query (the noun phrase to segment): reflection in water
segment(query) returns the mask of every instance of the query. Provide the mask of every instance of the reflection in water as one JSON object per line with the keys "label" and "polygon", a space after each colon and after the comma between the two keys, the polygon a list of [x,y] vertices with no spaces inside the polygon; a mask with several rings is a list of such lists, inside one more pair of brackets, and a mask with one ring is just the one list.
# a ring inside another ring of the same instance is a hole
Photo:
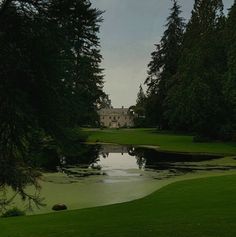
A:
{"label": "reflection in water", "polygon": [[[95,163],[101,146],[93,146],[91,147],[79,144],[76,148],[76,152],[73,152],[73,154],[68,153],[66,156],[58,154],[53,146],[41,149],[40,153],[34,153],[33,159],[28,158],[20,160],[8,158],[6,159],[2,156],[0,156],[0,214],[14,205],[14,201],[20,197],[26,204],[26,209],[31,209],[35,206],[39,208],[44,206],[44,198],[40,196],[41,187],[39,183],[43,172],[61,172],[68,173],[69,176],[72,172],[67,168],[76,166],[78,163],[81,167],[88,168],[90,163]],[[30,192],[28,187],[31,187]]]}
{"label": "reflection in water", "polygon": [[[71,166],[69,156],[64,159],[64,164],[60,166],[60,173],[48,173],[44,175],[42,194],[46,197],[46,200],[49,207],[56,203],[66,203],[70,210],[74,209],[91,207],[129,201],[146,196],[167,184],[177,180],[207,175],[219,173],[221,169],[234,169],[236,168],[225,165],[225,163],[232,164],[233,159],[231,158],[226,162],[223,158],[216,156],[211,156],[178,154],[159,152],[155,150],[142,148],[115,146],[103,146],[101,147],[91,146],[92,152],[86,154],[94,154],[93,158],[89,157],[87,162],[84,160],[80,165],[79,158],[74,160],[79,161]],[[49,210],[44,209],[46,213]]]}
{"label": "reflection in water", "polygon": [[235,169],[235,166],[214,165],[204,164],[204,162],[222,158],[221,156],[213,155],[179,153],[161,152],[153,149],[128,146],[106,145],[100,146],[96,145],[84,145],[84,151],[80,156],[68,157],[64,158],[58,167],[61,172],[65,173],[74,178],[80,178],[93,175],[121,176],[136,176],[138,175],[130,172],[130,170],[137,170],[157,172],[159,175],[155,179],[164,179],[175,176],[197,171],[224,170]]}
{"label": "reflection in water", "polygon": [[95,175],[113,175],[112,172],[119,170],[137,169],[141,170],[164,171],[170,174],[175,174],[177,175],[192,172],[199,170],[222,170],[234,168],[235,167],[223,166],[213,166],[203,165],[202,162],[221,158],[221,156],[213,155],[179,153],[162,152],[152,149],[129,146],[107,145],[90,145],[80,144],[78,149],[74,153],[58,156],[53,151],[47,152],[47,155],[43,155],[35,158],[33,165],[45,172],[60,172],[75,178],[80,178]]}
{"label": "reflection in water", "polygon": [[216,166],[212,167],[208,166],[208,167],[203,165],[203,162],[222,158],[222,156],[217,155],[195,154],[183,153],[163,152],[152,149],[142,148],[136,148],[132,149],[132,153],[129,154],[137,157],[137,162],[142,164],[145,163],[145,169],[165,170],[178,173],[179,172],[191,172],[204,169],[206,170],[217,169],[229,169],[232,167],[220,166],[216,167]]}
{"label": "reflection in water", "polygon": [[48,172],[57,172],[61,170],[66,167],[75,166],[79,165],[80,166],[86,168],[88,168],[89,164],[96,162],[96,159],[98,159],[98,155],[101,148],[101,146],[100,145],[96,145],[92,146],[83,144],[77,144],[75,150],[68,152],[65,154],[58,155],[57,153],[54,149],[43,151],[41,155],[36,157],[35,157],[33,165],[38,168],[39,168],[43,171]]}
{"label": "reflection in water", "polygon": [[[56,204],[55,195],[55,190],[48,199],[47,193],[43,190],[45,185],[49,193],[54,188],[59,189],[58,194],[61,195],[60,190],[68,189],[68,200],[64,195],[62,201],[69,200],[75,196],[74,207],[78,209],[76,195],[70,194],[76,191],[80,197],[84,195],[86,196],[85,192],[94,192],[95,188],[97,195],[100,189],[104,192],[105,197],[101,195],[100,199],[102,204],[108,204],[104,200],[105,198],[109,199],[109,193],[114,192],[118,192],[112,196],[120,200],[125,201],[135,198],[140,197],[142,191],[139,190],[136,197],[134,189],[131,197],[125,190],[136,187],[147,187],[149,183],[158,182],[155,180],[166,180],[172,177],[183,175],[198,171],[224,170],[235,169],[236,166],[219,165],[215,160],[222,158],[220,156],[182,154],[161,152],[153,149],[134,147],[130,146],[94,145],[90,145],[80,144],[78,149],[74,152],[58,155],[52,150],[34,158],[33,161],[22,163],[12,162],[4,162],[0,159],[0,206],[5,207],[10,204],[16,195],[20,194],[22,198],[29,201],[29,203],[35,202],[38,206],[42,204],[42,199],[40,199],[40,188],[37,181],[40,177],[40,172],[43,174],[41,183],[44,196],[47,203]],[[31,195],[25,191],[29,185],[34,187],[34,195]],[[9,197],[9,192],[6,192],[8,186],[14,191]],[[104,190],[110,190],[106,194]],[[121,195],[120,199],[117,195]],[[87,200],[87,197],[83,200]]]}

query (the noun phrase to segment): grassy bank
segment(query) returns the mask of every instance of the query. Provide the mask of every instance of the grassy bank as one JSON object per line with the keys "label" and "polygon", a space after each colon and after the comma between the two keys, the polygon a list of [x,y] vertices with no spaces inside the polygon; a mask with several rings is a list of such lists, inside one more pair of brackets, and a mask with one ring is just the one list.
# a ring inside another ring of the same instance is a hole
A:
{"label": "grassy bank", "polygon": [[231,237],[236,236],[236,175],[232,176],[224,176],[185,181],[172,184],[145,198],[132,202],[103,207],[80,210],[53,214],[5,219],[0,219],[1,237],[52,237],[56,236],[65,237],[136,237],[202,237]]}
{"label": "grassy bank", "polygon": [[139,145],[158,146],[162,150],[170,151],[187,152],[217,153],[221,154],[232,155],[236,155],[236,143],[211,142],[207,143],[194,143],[192,136],[185,135],[167,134],[158,133],[153,129],[122,129],[118,130],[112,129],[99,130],[91,129],[85,129],[82,131],[88,135],[88,142],[97,142],[112,143],[128,145]]}

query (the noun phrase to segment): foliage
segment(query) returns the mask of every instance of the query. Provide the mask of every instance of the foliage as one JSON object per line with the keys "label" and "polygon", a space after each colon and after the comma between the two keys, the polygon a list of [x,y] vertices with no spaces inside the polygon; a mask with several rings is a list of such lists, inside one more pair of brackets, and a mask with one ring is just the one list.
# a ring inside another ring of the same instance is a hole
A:
{"label": "foliage", "polygon": [[108,95],[105,95],[101,100],[99,105],[99,109],[113,108],[112,107],[111,101]]}
{"label": "foliage", "polygon": [[63,152],[72,141],[71,136],[75,127],[90,123],[95,123],[97,105],[105,95],[102,90],[103,84],[103,76],[100,64],[102,57],[100,53],[100,43],[97,35],[102,21],[102,12],[92,7],[90,1],[86,0],[41,1],[21,0],[5,0],[0,2],[0,115],[0,189],[7,185],[11,187],[24,198],[33,198],[23,191],[27,185],[34,185],[38,190],[39,186],[37,181],[40,176],[38,172],[31,168],[33,157],[47,146],[57,155]]}
{"label": "foliage", "polygon": [[13,208],[8,210],[4,213],[2,215],[3,218],[12,217],[20,216],[24,216],[25,214],[25,212],[15,207]]}
{"label": "foliage", "polygon": [[235,74],[235,60],[236,56],[235,47],[235,21],[236,17],[235,10],[235,2],[230,10],[228,18],[224,16],[222,0],[216,0],[212,1],[204,0],[195,0],[193,12],[184,32],[183,29],[183,20],[179,16],[180,12],[180,7],[175,0],[168,21],[167,28],[160,43],[156,45],[156,50],[152,54],[152,59],[148,66],[148,76],[146,82],[148,86],[148,97],[145,108],[148,125],[178,131],[190,132],[196,134],[196,140],[215,139],[229,140],[235,132],[236,107],[235,98],[236,93]]}
{"label": "foliage", "polygon": [[222,91],[222,76],[226,69],[224,48],[221,46],[221,42],[224,23],[222,1],[196,1],[194,7],[190,21],[187,26],[186,32],[184,38],[182,53],[179,64],[179,68],[177,73],[178,83],[172,90],[169,95],[168,101],[169,109],[167,112],[172,127],[176,129],[183,129],[187,131],[192,131],[202,136],[213,138],[220,136],[221,126],[225,121],[225,103]]}
{"label": "foliage", "polygon": [[224,93],[228,107],[229,112],[228,115],[229,121],[228,126],[230,127],[231,131],[235,131],[236,127],[236,32],[235,28],[236,20],[236,3],[234,3],[234,4],[230,10],[225,29],[226,41],[227,63],[227,67],[228,69],[226,73],[224,87]]}
{"label": "foliage", "polygon": [[177,71],[178,62],[180,55],[184,29],[184,23],[183,18],[180,17],[181,11],[178,1],[174,0],[170,15],[167,19],[166,29],[162,38],[160,44],[156,44],[156,49],[151,55],[152,59],[148,65],[148,76],[145,83],[148,87],[148,97],[147,102],[146,111],[147,120],[149,125],[155,125],[162,129],[168,128],[168,121],[165,117],[166,106],[165,103],[168,93],[176,82],[176,78],[174,76]]}
{"label": "foliage", "polygon": [[136,105],[129,108],[130,113],[131,111],[131,116],[133,116],[134,122],[135,127],[145,127],[146,121],[146,96],[141,85],[140,85],[138,94],[137,95]]}

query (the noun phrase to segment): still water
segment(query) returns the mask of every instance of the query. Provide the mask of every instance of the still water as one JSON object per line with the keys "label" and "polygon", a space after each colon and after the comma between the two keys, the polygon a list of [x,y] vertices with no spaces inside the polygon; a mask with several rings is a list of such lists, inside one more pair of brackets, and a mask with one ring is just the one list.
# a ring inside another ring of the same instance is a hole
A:
{"label": "still water", "polygon": [[[40,183],[41,187],[41,197],[43,197],[45,206],[40,208],[34,208],[27,214],[35,214],[51,212],[52,206],[59,203],[66,204],[69,210],[83,208],[112,204],[129,201],[144,197],[162,187],[177,180],[198,177],[211,174],[220,174],[226,172],[233,172],[236,168],[236,161],[232,158],[224,158],[220,156],[212,155],[198,155],[180,154],[160,152],[154,149],[107,145],[99,146],[87,146],[83,147],[83,152],[76,156],[60,157],[60,159],[56,159],[45,162],[40,166],[43,173]],[[10,205],[24,208],[24,203],[17,199]],[[33,188],[29,187],[27,192],[34,192]]]}

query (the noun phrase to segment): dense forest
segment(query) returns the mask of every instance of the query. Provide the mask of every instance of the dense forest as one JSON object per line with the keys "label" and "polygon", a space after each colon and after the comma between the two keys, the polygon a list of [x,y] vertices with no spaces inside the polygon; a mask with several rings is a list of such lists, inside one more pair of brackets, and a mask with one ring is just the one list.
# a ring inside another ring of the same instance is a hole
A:
{"label": "dense forest", "polygon": [[235,26],[236,22],[236,1],[229,11],[228,16],[225,17],[222,0],[195,0],[190,20],[187,23],[181,16],[181,7],[177,0],[174,0],[169,17],[167,18],[166,29],[160,42],[155,45],[156,49],[151,55],[151,60],[148,66],[148,75],[145,83],[147,87],[147,93],[144,93],[141,87],[137,97],[136,111],[139,116],[138,125],[157,127],[162,130],[168,130],[186,132],[192,133],[196,135],[196,140],[215,139],[231,139],[234,135],[236,127],[236,30]]}
{"label": "dense forest", "polygon": [[31,196],[24,192],[24,188],[28,183],[37,186],[37,178],[40,174],[34,171],[32,157],[36,158],[47,153],[54,157],[59,156],[73,148],[68,147],[73,144],[72,140],[81,140],[80,133],[75,128],[83,125],[96,123],[97,108],[106,102],[107,96],[103,91],[103,70],[100,66],[102,58],[100,51],[100,40],[98,36],[103,11],[93,8],[89,0],[1,0],[0,5],[0,139],[0,190],[7,185],[11,187],[24,198],[33,199],[38,202],[37,197]]}

